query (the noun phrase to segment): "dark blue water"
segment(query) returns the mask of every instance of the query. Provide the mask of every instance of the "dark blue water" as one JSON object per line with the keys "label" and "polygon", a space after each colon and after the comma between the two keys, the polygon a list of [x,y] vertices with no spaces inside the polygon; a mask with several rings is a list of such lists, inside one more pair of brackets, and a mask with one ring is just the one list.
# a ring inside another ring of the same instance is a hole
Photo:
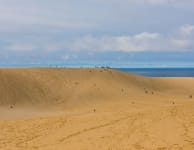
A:
{"label": "dark blue water", "polygon": [[145,76],[154,77],[194,77],[194,68],[114,68],[117,70],[123,71],[131,73],[133,73]]}

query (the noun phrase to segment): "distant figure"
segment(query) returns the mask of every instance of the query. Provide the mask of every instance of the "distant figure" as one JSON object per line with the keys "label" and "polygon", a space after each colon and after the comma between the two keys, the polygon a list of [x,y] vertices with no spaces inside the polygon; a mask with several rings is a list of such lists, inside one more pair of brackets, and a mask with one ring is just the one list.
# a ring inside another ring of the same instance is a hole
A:
{"label": "distant figure", "polygon": [[13,107],[11,104],[10,108],[12,109]]}
{"label": "distant figure", "polygon": [[93,112],[96,112],[96,109],[93,109]]}
{"label": "distant figure", "polygon": [[154,92],[152,90],[152,95],[154,95]]}
{"label": "distant figure", "polygon": [[78,85],[80,83],[76,81],[75,84]]}
{"label": "distant figure", "polygon": [[173,104],[175,104],[174,100],[172,103]]}
{"label": "distant figure", "polygon": [[148,94],[148,92],[149,91],[145,90],[145,93]]}
{"label": "distant figure", "polygon": [[191,95],[188,97],[192,99],[192,95]]}

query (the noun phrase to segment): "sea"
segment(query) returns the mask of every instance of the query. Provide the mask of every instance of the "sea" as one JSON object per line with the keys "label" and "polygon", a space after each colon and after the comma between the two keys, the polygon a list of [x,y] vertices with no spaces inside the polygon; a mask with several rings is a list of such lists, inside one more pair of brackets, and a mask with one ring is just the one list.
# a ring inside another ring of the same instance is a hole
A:
{"label": "sea", "polygon": [[[123,67],[123,65],[117,65],[120,67],[110,67],[113,69],[130,73],[146,76],[151,77],[194,77],[194,64],[191,65],[189,66],[191,67],[157,67],[151,66],[153,67],[148,67],[144,66],[144,67],[139,67],[144,65],[140,64],[135,66],[138,66],[138,67],[134,67],[133,65],[129,65],[129,67]],[[97,64],[79,63],[81,62],[73,63],[72,62],[68,64],[60,63],[55,64],[53,63],[52,65],[48,64],[8,64],[0,64],[0,68],[18,68],[22,67],[26,68],[31,67],[42,67],[61,68],[94,68],[104,66],[105,62],[104,64]],[[111,63],[110,65],[107,66],[111,66]],[[126,64],[125,66],[127,66]],[[193,65],[193,67],[191,66]]]}
{"label": "sea", "polygon": [[194,77],[194,68],[113,68],[120,71],[129,72],[127,73],[132,73],[145,76],[152,77]]}

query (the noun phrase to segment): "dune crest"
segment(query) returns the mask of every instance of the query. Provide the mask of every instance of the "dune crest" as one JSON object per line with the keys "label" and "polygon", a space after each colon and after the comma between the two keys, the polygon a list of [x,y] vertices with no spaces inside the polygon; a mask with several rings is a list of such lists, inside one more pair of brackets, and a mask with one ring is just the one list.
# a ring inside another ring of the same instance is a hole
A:
{"label": "dune crest", "polygon": [[27,105],[32,107],[38,105],[54,105],[61,104],[59,105],[72,104],[75,100],[77,104],[79,103],[86,102],[91,103],[95,100],[102,100],[109,101],[116,100],[122,96],[124,100],[128,96],[134,98],[141,98],[145,94],[149,95],[160,94],[168,95],[176,93],[181,96],[187,96],[191,98],[194,90],[194,82],[193,78],[182,78],[181,80],[176,78],[147,78],[142,76],[138,76],[109,69],[67,69],[45,68],[32,68],[30,69],[0,69],[0,93],[1,97],[0,104],[1,106],[5,105],[9,105],[11,106],[16,105],[18,106],[23,105]]}
{"label": "dune crest", "polygon": [[179,149],[194,150],[194,144],[194,78],[151,78],[125,73],[110,69],[98,68],[90,69],[39,68],[17,68],[13,69],[0,69],[0,149],[5,150],[20,150],[24,149],[57,150],[65,149],[72,150],[102,149],[107,150],[126,150],[130,149],[139,150],[143,149],[172,150]]}

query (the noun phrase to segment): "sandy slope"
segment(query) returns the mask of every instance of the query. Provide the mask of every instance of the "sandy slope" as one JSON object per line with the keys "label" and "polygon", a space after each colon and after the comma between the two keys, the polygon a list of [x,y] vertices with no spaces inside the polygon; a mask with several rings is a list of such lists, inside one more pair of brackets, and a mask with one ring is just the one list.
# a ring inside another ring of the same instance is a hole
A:
{"label": "sandy slope", "polygon": [[153,150],[167,150],[176,149],[194,150],[194,98],[190,96],[194,94],[194,78],[147,78],[107,69],[66,69],[32,68],[30,69],[0,69],[0,149],[5,150],[23,149],[25,150],[32,149],[59,150],[63,149],[72,150],[89,150],[93,149],[118,150]]}

